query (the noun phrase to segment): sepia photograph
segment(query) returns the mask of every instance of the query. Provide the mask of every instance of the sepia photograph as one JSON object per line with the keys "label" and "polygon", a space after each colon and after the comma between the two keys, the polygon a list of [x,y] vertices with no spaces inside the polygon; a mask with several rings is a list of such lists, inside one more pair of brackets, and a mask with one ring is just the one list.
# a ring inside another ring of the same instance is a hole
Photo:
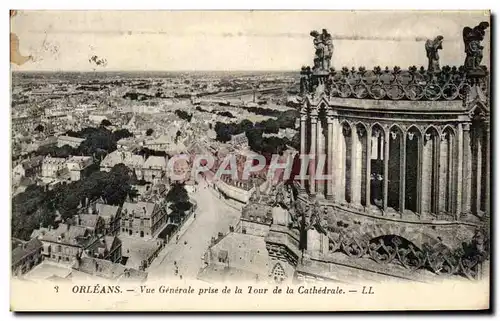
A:
{"label": "sepia photograph", "polygon": [[491,166],[490,122],[491,82],[491,24],[489,11],[230,11],[10,10],[10,301],[11,311],[279,311],[486,310],[490,308],[491,234],[490,216]]}

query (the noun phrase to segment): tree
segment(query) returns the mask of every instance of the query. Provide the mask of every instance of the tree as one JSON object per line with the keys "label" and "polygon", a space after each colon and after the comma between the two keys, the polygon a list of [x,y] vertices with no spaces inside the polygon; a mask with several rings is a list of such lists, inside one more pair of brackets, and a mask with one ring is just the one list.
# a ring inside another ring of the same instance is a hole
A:
{"label": "tree", "polygon": [[153,132],[153,129],[149,128],[146,132],[146,136],[151,136]]}
{"label": "tree", "polygon": [[106,119],[103,119],[101,122],[101,126],[108,127],[106,126],[110,126],[112,125],[110,121]]}
{"label": "tree", "polygon": [[121,129],[114,131],[112,135],[113,138],[116,142],[124,138],[132,137],[134,136],[129,130],[125,129]]}
{"label": "tree", "polygon": [[189,197],[186,189],[183,183],[176,182],[172,184],[172,185],[166,196],[167,203],[168,202],[172,203],[185,202],[189,202]]}
{"label": "tree", "polygon": [[190,114],[185,111],[179,110],[175,110],[175,114],[180,118],[189,122],[190,122],[192,118],[192,114]]}
{"label": "tree", "polygon": [[171,215],[173,216],[176,221],[180,221],[181,218],[185,216],[185,211],[189,210],[193,205],[190,203],[188,194],[183,183],[175,182],[167,193],[166,198],[167,202],[171,203],[169,207],[171,211]]}

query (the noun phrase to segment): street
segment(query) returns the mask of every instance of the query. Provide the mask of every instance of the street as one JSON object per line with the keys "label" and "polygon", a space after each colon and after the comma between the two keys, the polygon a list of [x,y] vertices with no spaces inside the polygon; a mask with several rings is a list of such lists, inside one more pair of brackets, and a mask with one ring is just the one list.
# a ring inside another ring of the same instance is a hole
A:
{"label": "street", "polygon": [[[209,246],[212,236],[217,236],[218,232],[228,233],[229,229],[229,224],[235,226],[239,220],[241,213],[237,210],[227,205],[210,191],[206,183],[202,181],[196,186],[197,190],[190,196],[196,200],[198,207],[196,214],[196,218],[187,229],[177,242],[173,240],[168,244],[165,247],[147,270],[148,274],[148,279],[175,279],[179,280],[181,275],[183,279],[191,279],[196,278],[202,263],[201,258]],[[176,277],[174,262],[176,262],[178,269],[178,274]]]}

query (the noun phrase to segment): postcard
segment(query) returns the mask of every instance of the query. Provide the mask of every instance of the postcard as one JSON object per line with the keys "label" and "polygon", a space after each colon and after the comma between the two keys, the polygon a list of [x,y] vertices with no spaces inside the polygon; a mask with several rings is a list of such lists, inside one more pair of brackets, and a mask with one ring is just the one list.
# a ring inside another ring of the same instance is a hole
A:
{"label": "postcard", "polygon": [[306,311],[490,310],[491,159],[490,130],[490,11],[44,11],[12,10],[10,14],[11,120],[11,311]]}

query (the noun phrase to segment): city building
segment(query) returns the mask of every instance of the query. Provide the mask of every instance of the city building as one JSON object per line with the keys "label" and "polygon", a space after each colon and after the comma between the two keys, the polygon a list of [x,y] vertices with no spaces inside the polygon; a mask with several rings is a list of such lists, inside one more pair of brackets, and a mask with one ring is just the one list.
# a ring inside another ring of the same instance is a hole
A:
{"label": "city building", "polygon": [[103,218],[104,223],[103,230],[104,235],[117,235],[120,230],[120,225],[121,207],[105,204],[100,203],[96,203],[95,208],[93,213]]}
{"label": "city building", "polygon": [[113,236],[107,236],[101,237],[96,234],[94,229],[83,226],[66,224],[59,224],[58,228],[54,229],[50,228],[41,228],[33,231],[31,238],[37,238],[42,242],[43,246],[42,254],[46,259],[60,263],[72,264],[78,257],[93,257],[108,260],[119,260],[121,257],[121,242]]}
{"label": "city building", "polygon": [[231,136],[230,144],[236,147],[240,148],[247,147],[248,145],[248,139],[246,135],[246,133],[240,133],[242,134],[232,135]]}
{"label": "city building", "polygon": [[85,139],[76,137],[68,136],[60,136],[58,137],[57,138],[57,147],[61,147],[65,145],[68,145],[74,148],[78,148]]}
{"label": "city building", "polygon": [[166,157],[156,156],[149,156],[144,163],[143,168],[143,180],[156,184],[160,182],[166,174],[167,168],[167,161]]}
{"label": "city building", "polygon": [[42,164],[42,170],[41,175],[42,177],[55,179],[59,177],[63,172],[63,171],[67,169],[66,162],[66,158],[62,158],[47,156],[43,159]]}
{"label": "city building", "polygon": [[89,171],[89,167],[94,164],[92,156],[72,156],[66,160],[66,164],[70,173],[70,177],[71,181],[77,181],[81,179],[87,175]]}
{"label": "city building", "polygon": [[139,180],[143,178],[143,166],[146,158],[140,155],[136,155],[130,152],[116,150],[106,156],[101,162],[100,166],[100,170],[108,172],[117,164],[122,164],[126,165],[129,169],[133,170],[136,176]]}
{"label": "city building", "polygon": [[147,273],[143,271],[139,271],[135,269],[129,268],[121,264],[106,260],[95,258],[85,257],[76,261],[72,267],[73,270],[94,277],[99,277],[108,280],[120,281],[141,282],[146,281],[147,277]]}
{"label": "city building", "polygon": [[25,160],[20,163],[13,168],[12,173],[12,178],[13,182],[20,182],[22,178],[27,178],[36,177],[42,174],[42,164],[44,157],[42,156],[36,156]]}
{"label": "city building", "polygon": [[154,237],[166,225],[167,219],[167,214],[166,203],[162,201],[154,202],[144,202],[140,201],[134,203],[125,201],[123,205],[121,219],[121,234],[149,239]]}

